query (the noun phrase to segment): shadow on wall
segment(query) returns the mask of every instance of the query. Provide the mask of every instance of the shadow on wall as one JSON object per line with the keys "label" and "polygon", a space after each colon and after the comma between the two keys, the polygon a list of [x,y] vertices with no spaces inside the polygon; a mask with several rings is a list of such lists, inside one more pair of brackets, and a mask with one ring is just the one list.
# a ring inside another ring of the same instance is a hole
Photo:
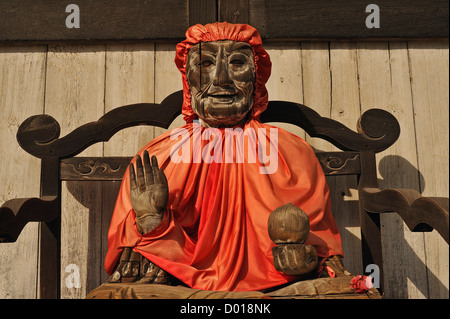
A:
{"label": "shadow on wall", "polygon": [[[383,238],[383,256],[389,255],[392,258],[383,258],[385,261],[385,278],[387,278],[385,285],[387,298],[411,298],[411,292],[408,286],[408,281],[412,283],[418,291],[416,295],[421,294],[427,298],[448,298],[449,290],[440,278],[436,277],[428,267],[426,258],[427,255],[425,242],[425,236],[421,233],[410,233],[409,229],[398,215],[394,214],[383,214],[381,221],[382,233],[387,234]],[[406,188],[413,189],[421,193],[425,190],[426,185],[424,177],[418,169],[403,157],[396,155],[388,155],[380,159],[378,166],[379,173],[382,178],[378,180],[380,189],[389,188]],[[445,263],[445,259],[441,262]]]}
{"label": "shadow on wall", "polygon": [[[381,219],[384,269],[385,276],[384,291],[386,298],[396,298],[401,299],[426,297],[424,298],[448,298],[449,290],[446,284],[431,271],[427,265],[424,234],[419,232],[412,233],[397,213],[382,214]],[[345,257],[343,261],[347,269],[354,275],[363,274],[369,275],[370,271],[365,274],[361,261],[361,241],[352,228],[357,227],[356,231],[359,231],[359,221],[358,204],[356,192],[357,186],[356,178],[352,176],[336,176],[331,178],[327,177],[330,189],[336,190],[331,195],[334,208],[333,212],[342,238]],[[396,155],[388,155],[379,160],[378,168],[381,177],[378,181],[381,189],[388,188],[407,188],[422,192],[425,188],[425,179],[418,169],[403,157]],[[410,286],[414,285],[416,291]],[[443,264],[449,261],[443,260]],[[437,232],[433,231],[438,236]]]}
{"label": "shadow on wall", "polygon": [[[66,182],[65,186],[73,198],[79,203],[85,207],[89,211],[81,210],[72,213],[90,214],[86,218],[73,216],[74,221],[67,221],[68,227],[83,227],[88,230],[87,247],[86,253],[78,250],[83,249],[74,237],[73,242],[69,244],[69,259],[67,262],[76,262],[71,259],[73,255],[79,255],[82,259],[80,266],[80,272],[85,273],[81,278],[87,281],[81,283],[83,289],[88,293],[106,281],[108,276],[104,268],[104,264],[107,248],[107,236],[110,222],[119,188],[121,183],[114,181],[78,181],[74,182]],[[63,281],[62,288],[62,294],[72,295],[73,291],[67,290]],[[61,277],[64,279],[67,275],[64,270],[65,265],[61,264],[62,272]],[[76,222],[82,220],[89,224],[80,224]],[[80,230],[77,232],[82,234],[84,230]],[[66,218],[71,219],[69,214]],[[76,234],[77,231],[71,230]]]}
{"label": "shadow on wall", "polygon": [[[382,178],[377,180],[381,189],[388,188],[406,188],[413,189],[422,194],[425,188],[425,181],[423,176],[419,170],[403,157],[396,155],[388,155],[379,160],[378,167],[378,171]],[[396,175],[391,173],[396,172]]]}

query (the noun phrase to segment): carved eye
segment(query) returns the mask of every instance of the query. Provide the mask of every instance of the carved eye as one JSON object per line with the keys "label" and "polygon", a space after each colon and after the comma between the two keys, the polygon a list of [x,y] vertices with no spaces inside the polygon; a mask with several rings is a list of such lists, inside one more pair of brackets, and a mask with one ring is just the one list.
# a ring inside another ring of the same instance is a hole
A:
{"label": "carved eye", "polygon": [[207,60],[203,60],[198,63],[198,66],[204,67],[208,67],[212,65],[213,63],[213,61],[206,59]]}
{"label": "carved eye", "polygon": [[244,64],[244,62],[242,60],[238,59],[233,59],[230,61],[230,65],[231,64],[234,66],[239,66]]}

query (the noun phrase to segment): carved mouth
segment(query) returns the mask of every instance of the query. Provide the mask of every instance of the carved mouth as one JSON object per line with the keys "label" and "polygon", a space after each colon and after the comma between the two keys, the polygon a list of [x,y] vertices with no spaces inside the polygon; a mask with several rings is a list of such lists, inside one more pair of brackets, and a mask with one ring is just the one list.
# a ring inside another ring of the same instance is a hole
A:
{"label": "carved mouth", "polygon": [[236,94],[235,93],[227,92],[219,92],[221,93],[217,93],[211,94],[208,96],[214,99],[214,101],[222,103],[229,103],[233,102],[236,96]]}

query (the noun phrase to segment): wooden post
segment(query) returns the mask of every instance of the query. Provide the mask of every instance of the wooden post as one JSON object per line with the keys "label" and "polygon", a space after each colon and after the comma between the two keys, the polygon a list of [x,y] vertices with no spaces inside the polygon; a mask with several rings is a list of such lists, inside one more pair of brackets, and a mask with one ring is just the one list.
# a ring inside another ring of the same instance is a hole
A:
{"label": "wooden post", "polygon": [[[41,222],[39,229],[39,251],[38,274],[38,298],[43,299],[58,299],[60,296],[60,259],[61,217],[59,213],[53,221],[49,222]],[[59,208],[56,210],[60,213],[61,199],[61,184],[59,180],[59,158],[56,157],[42,158],[41,179],[41,185],[40,196],[57,196],[58,204]]]}
{"label": "wooden post", "polygon": [[[376,264],[379,268],[380,279],[379,277],[380,286],[378,289],[382,294],[383,288],[383,265],[381,240],[380,219],[380,214],[370,214],[363,209],[363,203],[360,199],[359,204],[361,232],[362,255],[363,259],[363,270],[370,264]],[[373,152],[362,151],[360,154],[361,162],[361,173],[358,184],[358,191],[365,187],[378,187],[376,171],[376,162],[375,153]]]}

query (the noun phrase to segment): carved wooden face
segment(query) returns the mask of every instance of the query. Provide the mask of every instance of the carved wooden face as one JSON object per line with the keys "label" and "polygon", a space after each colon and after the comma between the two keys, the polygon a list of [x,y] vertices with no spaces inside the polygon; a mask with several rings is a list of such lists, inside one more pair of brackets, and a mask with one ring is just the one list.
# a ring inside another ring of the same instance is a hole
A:
{"label": "carved wooden face", "polygon": [[204,126],[219,127],[233,126],[242,123],[253,106],[253,93],[255,78],[255,65],[253,52],[251,47],[247,42],[221,41],[201,43],[194,46],[189,50],[186,72],[191,94],[191,104],[194,111],[202,121]]}

